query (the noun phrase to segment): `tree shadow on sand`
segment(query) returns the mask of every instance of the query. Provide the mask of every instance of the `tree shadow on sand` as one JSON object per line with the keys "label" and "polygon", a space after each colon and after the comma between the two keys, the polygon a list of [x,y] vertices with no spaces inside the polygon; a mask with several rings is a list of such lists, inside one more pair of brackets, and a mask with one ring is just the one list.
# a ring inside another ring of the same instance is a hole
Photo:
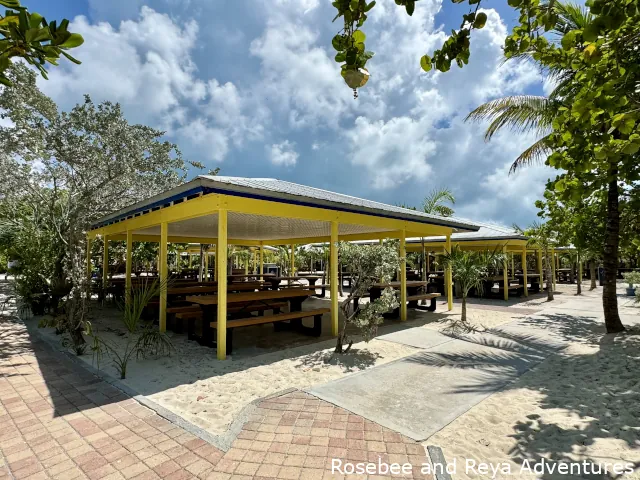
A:
{"label": "tree shadow on sand", "polygon": [[[545,314],[526,319],[521,325],[535,328],[543,334],[527,333],[525,329],[498,328],[482,334],[458,335],[454,338],[468,342],[469,348],[455,353],[426,353],[414,357],[414,361],[426,365],[465,369],[476,369],[493,372],[500,368],[500,375],[487,375],[485,381],[456,388],[455,393],[481,392],[492,393],[504,389],[526,389],[542,394],[538,406],[545,410],[560,410],[566,410],[562,420],[555,423],[530,412],[522,412],[522,418],[512,426],[513,432],[510,436],[516,443],[508,454],[517,465],[527,460],[532,464],[546,461],[568,463],[586,460],[589,464],[630,462],[637,471],[640,464],[640,406],[640,335],[629,333],[605,336],[602,321],[588,317]],[[601,471],[568,475],[546,472],[537,476],[542,479],[571,478],[606,479],[621,477],[618,473]],[[562,347],[568,342],[578,342],[587,346],[582,354],[571,354]],[[607,442],[606,457],[595,457],[590,447]],[[521,376],[523,372],[537,365],[537,371],[533,374]],[[477,352],[476,346],[491,347]],[[530,366],[523,370],[523,363]]]}

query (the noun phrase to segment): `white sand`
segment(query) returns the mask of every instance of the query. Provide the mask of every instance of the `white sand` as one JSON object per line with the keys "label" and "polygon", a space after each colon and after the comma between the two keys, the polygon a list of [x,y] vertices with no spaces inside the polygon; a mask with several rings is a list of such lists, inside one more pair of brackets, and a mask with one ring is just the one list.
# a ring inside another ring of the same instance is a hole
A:
{"label": "white sand", "polygon": [[[214,434],[223,433],[243,408],[253,400],[291,388],[301,389],[341,377],[415,353],[414,348],[399,344],[375,339],[367,344],[363,342],[354,344],[351,351],[345,355],[331,355],[335,346],[335,340],[328,340],[252,356],[257,350],[246,349],[224,361],[216,360],[216,349],[200,346],[194,341],[187,340],[186,334],[176,335],[169,331],[175,351],[168,357],[160,357],[130,361],[124,383],[161,405]],[[118,345],[121,353],[127,340],[120,322],[118,311],[112,308],[94,308],[92,322],[103,338]],[[103,358],[99,367],[118,379],[119,374],[108,358]],[[80,359],[97,367],[96,361],[90,351]],[[277,335],[270,325],[264,325],[267,335]],[[50,338],[56,337],[52,329],[43,329]],[[297,335],[300,339],[308,341],[309,337]]]}
{"label": "white sand", "polygon": [[[578,329],[567,349],[560,354],[552,356],[510,386],[481,402],[426,441],[425,445],[441,446],[448,462],[456,462],[457,468],[456,479],[475,478],[491,478],[464,469],[466,458],[498,465],[505,461],[510,467],[511,475],[498,473],[494,478],[595,478],[576,474],[561,476],[531,474],[520,470],[523,460],[529,460],[533,464],[544,458],[557,462],[622,463],[640,463],[640,335],[611,336],[591,335]],[[640,470],[624,477],[640,479]],[[584,307],[597,308],[598,302],[587,302]],[[589,296],[596,300],[601,293],[600,289]]]}

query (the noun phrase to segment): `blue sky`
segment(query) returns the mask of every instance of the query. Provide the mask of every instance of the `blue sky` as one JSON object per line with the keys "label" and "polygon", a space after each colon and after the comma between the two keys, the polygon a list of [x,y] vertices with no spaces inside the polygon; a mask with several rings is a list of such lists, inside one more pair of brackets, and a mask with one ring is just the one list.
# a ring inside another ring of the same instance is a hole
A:
{"label": "blue sky", "polygon": [[483,126],[464,123],[465,114],[478,105],[497,96],[542,92],[541,76],[533,65],[501,63],[501,44],[514,15],[504,0],[487,1],[488,26],[474,35],[471,65],[461,70],[454,67],[446,74],[420,72],[419,57],[437,47],[458,24],[465,8],[445,0],[420,0],[411,19],[391,0],[379,0],[364,29],[368,36],[367,47],[377,53],[369,65],[372,77],[356,101],[340,77],[330,40],[337,30],[329,0],[56,0],[29,0],[26,5],[51,19],[67,17],[87,41],[74,54],[84,62],[82,66],[64,65],[39,85],[64,109],[72,107],[87,92],[96,101],[109,100],[121,103],[127,119],[163,129],[187,158],[205,163],[210,168],[220,167],[222,175],[273,177],[394,204],[419,205],[425,194],[435,187],[450,187],[457,198],[456,211],[459,216],[509,225],[516,222],[524,226],[536,218],[533,203],[543,192],[546,179],[554,173],[537,166],[509,178],[508,165],[533,139],[506,132],[487,144],[483,140]]}

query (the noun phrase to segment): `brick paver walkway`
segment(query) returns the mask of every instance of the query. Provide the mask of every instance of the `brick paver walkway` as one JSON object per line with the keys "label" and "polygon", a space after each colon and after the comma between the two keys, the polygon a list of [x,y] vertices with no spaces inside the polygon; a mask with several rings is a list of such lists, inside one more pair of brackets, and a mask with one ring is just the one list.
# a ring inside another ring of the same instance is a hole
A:
{"label": "brick paver walkway", "polygon": [[[352,462],[409,462],[418,467],[426,461],[424,448],[412,440],[300,391],[263,401],[239,434],[231,449],[225,453],[181,428],[171,423],[38,341],[32,341],[23,325],[0,320],[0,479],[64,479],[87,478],[91,479],[156,478],[179,479],[262,479],[273,478],[299,480],[343,477],[329,473],[332,457]],[[423,478],[417,468],[407,478]],[[392,477],[368,476],[373,479]]]}

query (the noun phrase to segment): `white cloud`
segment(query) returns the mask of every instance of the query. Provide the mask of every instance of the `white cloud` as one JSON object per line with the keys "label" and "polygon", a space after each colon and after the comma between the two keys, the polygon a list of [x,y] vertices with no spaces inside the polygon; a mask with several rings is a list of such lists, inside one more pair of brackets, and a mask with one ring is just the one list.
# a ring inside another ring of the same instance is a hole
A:
{"label": "white cloud", "polygon": [[182,28],[174,23],[170,18],[147,7],[141,8],[139,21],[124,20],[117,30],[108,23],[90,24],[86,17],[80,16],[73,21],[71,28],[84,36],[85,44],[74,53],[83,63],[58,69],[49,81],[39,83],[44,92],[52,96],[64,105],[71,105],[81,100],[81,95],[87,93],[98,100],[106,99],[133,107],[142,119],[153,119],[178,106],[182,101],[202,99],[206,92],[205,83],[196,78],[196,68],[190,57],[190,51],[195,45],[198,35],[198,26],[194,21],[188,22]]}
{"label": "white cloud", "polygon": [[[295,145],[310,145],[309,154],[316,162],[325,149],[332,153],[321,161],[338,175],[357,169],[362,186],[353,187],[367,197],[416,203],[434,186],[450,186],[458,197],[458,211],[467,216],[511,223],[509,215],[533,215],[532,202],[543,191],[546,169],[530,169],[515,177],[507,177],[508,165],[532,139],[506,134],[485,145],[482,126],[462,122],[469,111],[495,96],[521,93],[542,80],[538,71],[531,64],[511,62],[502,65],[502,45],[508,29],[496,11],[487,9],[487,27],[473,33],[471,63],[460,70],[454,65],[448,73],[423,73],[418,65],[420,56],[439,47],[448,35],[437,24],[444,0],[421,0],[412,18],[392,1],[379,1],[366,24],[367,48],[377,52],[369,64],[371,79],[356,101],[341,78],[330,41],[337,27],[330,22],[333,9],[326,0],[264,0],[251,4],[245,17],[239,4],[227,18],[198,16],[195,21],[179,21],[186,15],[180,1],[157,0],[157,8],[176,8],[171,16],[143,6],[138,17],[117,24],[93,23],[79,16],[72,25],[87,41],[77,53],[84,65],[60,68],[41,87],[66,108],[79,101],[85,91],[98,100],[120,101],[128,117],[163,129],[195,160],[218,162],[228,159],[229,174],[251,176],[245,165],[262,162],[260,169],[268,171],[303,163]],[[215,64],[205,52],[216,48],[225,50],[224,60],[234,57],[234,64]],[[310,178],[296,178],[296,169],[289,169],[290,180],[309,184]],[[197,69],[198,60],[202,71],[216,65],[209,79]],[[211,24],[225,27],[212,33]]]}
{"label": "white cloud", "polygon": [[191,122],[180,127],[176,133],[193,146],[194,144],[202,154],[202,160],[209,160],[217,162],[223,161],[229,150],[228,140],[225,131],[207,124],[203,119],[196,119]]}
{"label": "white cloud", "polygon": [[368,170],[371,185],[375,188],[383,189],[396,187],[411,178],[420,179],[425,179],[432,169],[426,160],[436,149],[435,143],[424,135],[422,124],[408,117],[395,117],[387,122],[379,121],[371,122],[362,116],[355,120],[355,127],[346,134],[352,145],[350,159],[353,164],[364,167]]}
{"label": "white cloud", "polygon": [[274,165],[283,166],[295,166],[300,155],[295,151],[294,144],[286,140],[278,144],[272,144],[268,152],[271,161]]}

